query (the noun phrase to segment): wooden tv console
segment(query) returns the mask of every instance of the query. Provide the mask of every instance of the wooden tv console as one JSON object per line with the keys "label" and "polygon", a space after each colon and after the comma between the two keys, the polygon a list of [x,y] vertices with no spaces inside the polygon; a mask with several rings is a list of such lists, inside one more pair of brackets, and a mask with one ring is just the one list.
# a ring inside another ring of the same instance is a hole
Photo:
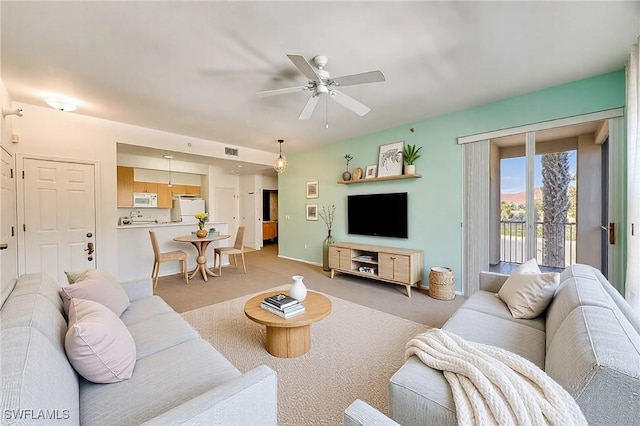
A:
{"label": "wooden tv console", "polygon": [[375,279],[405,286],[408,297],[411,297],[411,286],[416,283],[419,290],[423,276],[423,250],[404,249],[352,243],[332,243],[329,248],[329,266],[331,270],[331,278],[333,278],[335,271]]}

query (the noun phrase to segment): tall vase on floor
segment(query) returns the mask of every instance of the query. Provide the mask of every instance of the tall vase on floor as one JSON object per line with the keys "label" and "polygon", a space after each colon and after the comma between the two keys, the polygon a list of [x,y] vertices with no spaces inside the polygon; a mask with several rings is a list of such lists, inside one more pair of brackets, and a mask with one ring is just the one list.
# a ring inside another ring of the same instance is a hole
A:
{"label": "tall vase on floor", "polygon": [[327,227],[328,234],[326,238],[324,239],[322,249],[323,247],[323,271],[330,271],[331,269],[329,265],[329,248],[330,244],[334,243],[334,239],[331,235],[332,227],[336,208],[334,204],[329,206],[323,206],[321,211],[319,215],[325,223]]}
{"label": "tall vase on floor", "polygon": [[334,240],[331,234],[331,228],[330,230],[329,228],[327,237],[324,239],[323,244],[323,271],[330,271],[329,262],[329,248],[330,244],[334,243]]}
{"label": "tall vase on floor", "polygon": [[295,275],[291,277],[293,281],[289,289],[289,296],[301,302],[306,298],[307,293],[307,289],[303,281],[304,276]]}

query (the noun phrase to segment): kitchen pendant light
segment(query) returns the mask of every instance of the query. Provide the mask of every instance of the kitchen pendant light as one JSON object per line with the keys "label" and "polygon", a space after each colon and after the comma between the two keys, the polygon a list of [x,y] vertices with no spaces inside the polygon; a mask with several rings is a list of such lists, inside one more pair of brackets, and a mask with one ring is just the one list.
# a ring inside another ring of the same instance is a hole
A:
{"label": "kitchen pendant light", "polygon": [[286,159],[287,158],[282,155],[282,144],[285,140],[279,139],[278,142],[280,145],[280,149],[278,158],[276,160],[274,167],[275,171],[279,173],[282,173],[286,171],[288,167],[288,163]]}
{"label": "kitchen pendant light", "polygon": [[172,155],[164,155],[164,158],[168,159],[169,165],[169,180],[167,186],[167,187],[172,188],[172,182],[171,177],[172,179],[171,166],[171,161],[173,157]]}

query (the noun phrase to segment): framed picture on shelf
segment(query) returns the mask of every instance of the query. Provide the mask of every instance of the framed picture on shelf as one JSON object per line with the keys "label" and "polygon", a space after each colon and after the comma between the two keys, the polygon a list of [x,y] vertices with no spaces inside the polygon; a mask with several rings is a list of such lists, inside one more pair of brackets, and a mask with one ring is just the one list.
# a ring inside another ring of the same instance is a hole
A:
{"label": "framed picture on shelf", "polygon": [[368,165],[366,168],[364,179],[376,178],[377,176],[377,165]]}
{"label": "framed picture on shelf", "polygon": [[311,198],[318,198],[319,196],[318,185],[318,181],[309,181],[311,182],[306,182],[306,198],[310,199]]}
{"label": "framed picture on shelf", "polygon": [[401,141],[379,146],[379,157],[377,171],[377,177],[394,176],[401,175],[403,166],[403,155],[404,141]]}
{"label": "framed picture on shelf", "polygon": [[317,221],[318,219],[318,205],[316,204],[306,204],[306,220],[313,221]]}

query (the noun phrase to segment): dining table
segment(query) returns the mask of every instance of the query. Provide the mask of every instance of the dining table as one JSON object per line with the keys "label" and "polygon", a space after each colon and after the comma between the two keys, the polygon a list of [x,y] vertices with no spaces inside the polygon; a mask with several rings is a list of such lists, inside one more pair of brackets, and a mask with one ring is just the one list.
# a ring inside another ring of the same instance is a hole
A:
{"label": "dining table", "polygon": [[191,279],[200,271],[205,282],[208,281],[208,275],[215,277],[218,275],[207,267],[206,249],[211,242],[230,238],[230,235],[208,235],[204,237],[198,237],[195,235],[187,235],[185,236],[180,236],[173,238],[174,241],[191,243],[196,249],[198,253],[196,260],[197,264],[195,269],[189,273],[189,279]]}

